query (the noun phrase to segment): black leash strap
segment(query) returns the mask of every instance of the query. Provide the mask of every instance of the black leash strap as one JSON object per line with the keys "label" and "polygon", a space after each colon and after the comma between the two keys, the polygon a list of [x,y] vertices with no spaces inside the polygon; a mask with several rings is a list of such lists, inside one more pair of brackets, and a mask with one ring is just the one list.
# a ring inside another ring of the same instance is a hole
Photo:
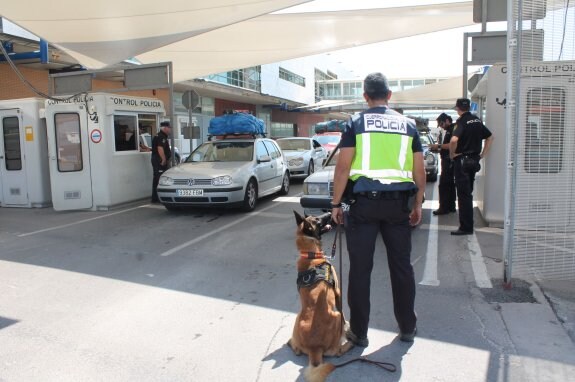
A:
{"label": "black leash strap", "polygon": [[335,365],[336,368],[342,367],[355,362],[361,362],[371,364],[378,367],[390,372],[396,372],[397,369],[395,365],[391,363],[380,361],[371,360],[364,356],[356,358],[347,361],[340,364]]}

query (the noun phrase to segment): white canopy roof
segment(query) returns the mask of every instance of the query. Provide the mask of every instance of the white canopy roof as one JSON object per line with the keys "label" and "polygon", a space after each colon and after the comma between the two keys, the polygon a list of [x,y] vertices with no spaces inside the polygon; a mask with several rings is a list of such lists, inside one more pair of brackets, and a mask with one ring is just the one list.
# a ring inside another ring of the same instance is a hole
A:
{"label": "white canopy roof", "polygon": [[472,24],[472,2],[334,12],[267,14],[292,5],[307,2],[300,0],[172,0],[168,2],[102,0],[84,3],[68,0],[49,2],[42,0],[3,0],[0,6],[1,15],[63,49],[85,66],[95,68],[112,65],[134,56],[143,63],[174,62],[174,82],[201,77],[205,75],[372,43],[454,28]]}
{"label": "white canopy roof", "polygon": [[451,78],[435,83],[406,90],[393,93],[389,102],[391,107],[398,108],[429,107],[438,107],[451,108],[455,106],[456,99],[462,97],[463,76]]}
{"label": "white canopy roof", "polygon": [[[165,1],[135,0],[103,0],[80,2],[73,0],[48,1],[44,0],[3,0],[0,5],[0,15],[64,50],[88,68],[95,69],[120,62],[151,50],[204,33],[214,29],[296,5],[308,2],[309,0],[173,0]],[[156,62],[170,61],[168,56]]]}

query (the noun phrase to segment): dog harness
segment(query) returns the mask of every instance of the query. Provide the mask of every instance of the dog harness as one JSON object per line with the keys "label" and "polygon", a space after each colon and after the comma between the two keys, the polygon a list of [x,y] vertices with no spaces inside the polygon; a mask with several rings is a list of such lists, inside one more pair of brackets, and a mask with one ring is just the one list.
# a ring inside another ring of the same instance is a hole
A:
{"label": "dog harness", "polygon": [[332,264],[326,261],[312,268],[302,272],[298,272],[297,281],[296,281],[298,290],[303,287],[305,288],[310,287],[321,281],[324,281],[330,285],[330,286],[335,287],[335,280],[332,274],[333,270]]}

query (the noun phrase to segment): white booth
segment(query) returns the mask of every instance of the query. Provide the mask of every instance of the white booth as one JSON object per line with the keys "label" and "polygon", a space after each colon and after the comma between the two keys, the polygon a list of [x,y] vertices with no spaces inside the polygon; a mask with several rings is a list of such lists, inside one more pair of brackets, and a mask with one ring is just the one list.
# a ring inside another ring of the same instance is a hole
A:
{"label": "white booth", "polygon": [[94,93],[86,96],[82,95],[67,101],[46,100],[45,113],[48,135],[48,148],[52,202],[55,210],[89,209],[94,210],[105,210],[112,206],[140,199],[151,197],[152,181],[151,153],[142,146],[140,136],[155,135],[158,129],[160,120],[165,113],[162,101],[156,99],[135,97],[114,94]]}
{"label": "white booth", "polygon": [[[565,193],[571,193],[575,170],[575,125],[574,114],[569,112],[568,106],[575,102],[575,88],[572,84],[575,74],[575,64],[572,60],[559,62],[526,62],[522,64],[521,87],[521,102],[520,129],[518,133],[519,147],[516,166],[517,170],[516,190],[524,195],[528,192],[529,198],[517,198],[516,213],[525,215],[517,216],[516,227],[524,229],[534,229],[539,222],[544,222],[548,228],[557,225],[557,229],[575,229],[575,204],[571,202],[573,196],[569,195],[565,199]],[[493,132],[495,140],[481,170],[477,177],[476,194],[480,210],[485,220],[491,225],[502,226],[504,219],[504,206],[507,169],[506,113],[508,106],[506,94],[507,68],[505,64],[492,65],[472,92],[472,99],[479,104],[479,109],[487,127]],[[560,184],[570,184],[569,190],[563,187],[548,187]]]}
{"label": "white booth", "polygon": [[40,113],[44,106],[44,100],[35,98],[0,100],[0,207],[44,207],[49,206],[51,201],[48,162],[46,127],[44,118],[40,118]]}
{"label": "white booth", "polygon": [[471,99],[478,104],[478,115],[493,134],[494,140],[487,157],[481,161],[482,169],[477,173],[474,189],[474,195],[483,218],[491,226],[503,227],[504,218],[504,206],[507,168],[506,163],[506,142],[505,138],[506,130],[506,107],[503,103],[506,98],[506,78],[503,66],[498,64],[491,67],[473,90],[471,94]]}

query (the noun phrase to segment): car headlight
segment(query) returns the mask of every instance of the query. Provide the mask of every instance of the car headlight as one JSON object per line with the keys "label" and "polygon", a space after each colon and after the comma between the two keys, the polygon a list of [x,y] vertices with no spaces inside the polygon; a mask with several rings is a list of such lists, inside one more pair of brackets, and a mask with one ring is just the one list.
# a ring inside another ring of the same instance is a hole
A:
{"label": "car headlight", "polygon": [[174,184],[174,182],[172,178],[167,176],[161,176],[159,180],[159,185],[166,186],[170,186]]}
{"label": "car headlight", "polygon": [[217,186],[229,185],[232,184],[232,177],[228,175],[224,176],[220,176],[212,179],[212,185]]}
{"label": "car headlight", "polygon": [[328,183],[305,183],[304,181],[303,189],[303,193],[309,195],[329,195],[328,187]]}
{"label": "car headlight", "polygon": [[304,162],[304,161],[303,157],[299,157],[291,159],[288,162],[290,166],[299,166],[303,164]]}
{"label": "car headlight", "polygon": [[436,159],[434,155],[430,153],[428,153],[425,158],[427,164],[430,165],[434,165],[436,163]]}

